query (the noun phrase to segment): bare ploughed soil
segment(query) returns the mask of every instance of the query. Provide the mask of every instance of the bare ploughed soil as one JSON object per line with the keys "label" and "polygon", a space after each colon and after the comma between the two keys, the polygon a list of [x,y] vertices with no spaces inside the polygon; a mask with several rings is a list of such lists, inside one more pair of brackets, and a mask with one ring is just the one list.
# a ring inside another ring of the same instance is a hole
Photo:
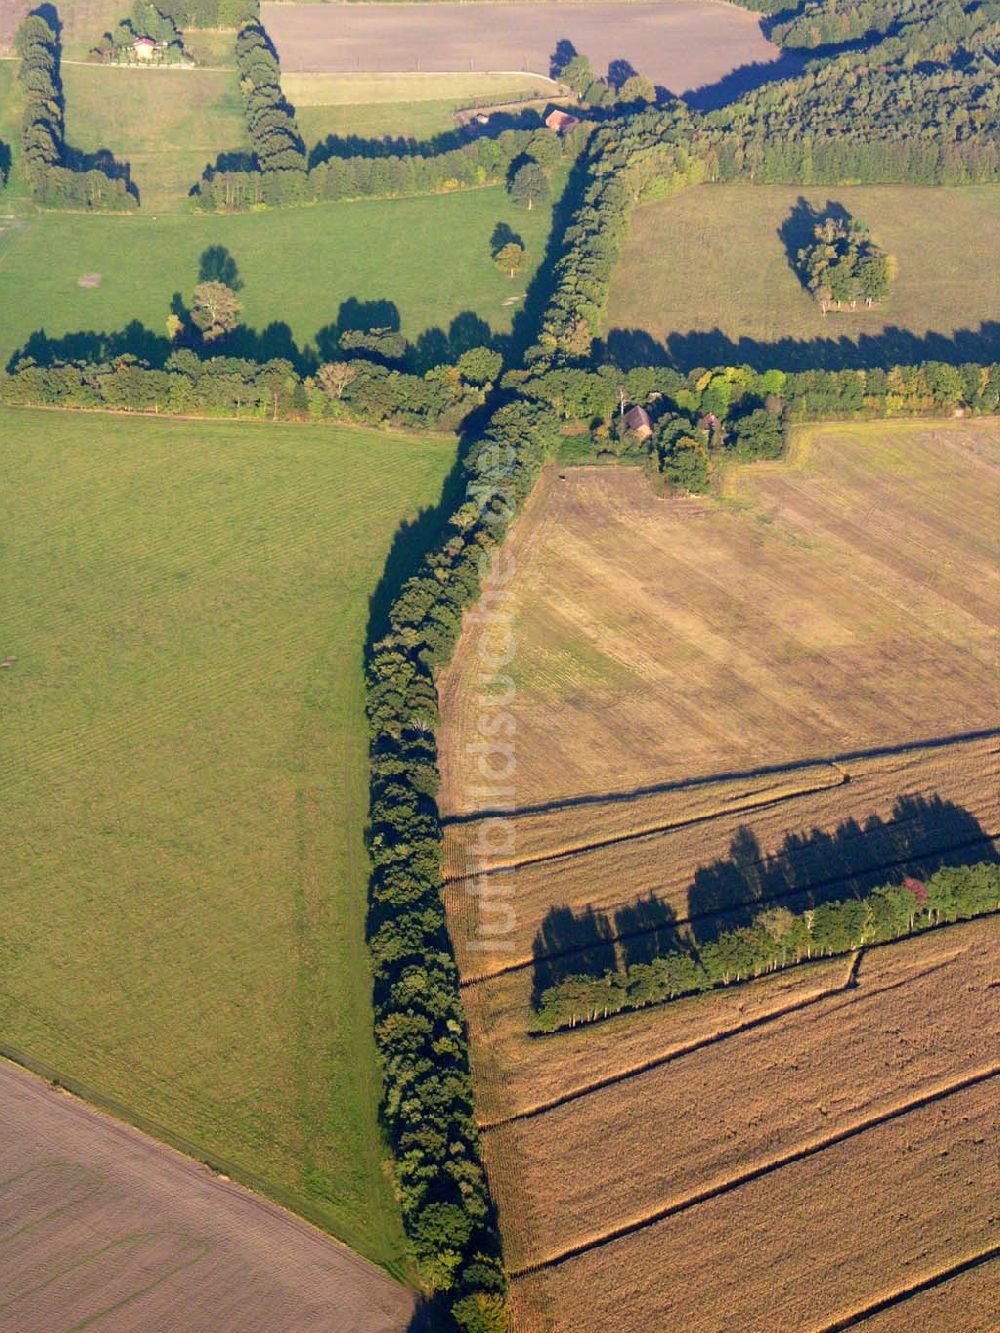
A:
{"label": "bare ploughed soil", "polygon": [[413,1311],[413,1295],[372,1265],[288,1213],[5,1062],[0,1062],[0,1327],[24,1333],[49,1333],[92,1325],[111,1333],[156,1330],[160,1333],[283,1333],[287,1330],[380,1333],[405,1329]]}
{"label": "bare ploughed soil", "polygon": [[776,59],[779,50],[763,37],[757,14],[713,0],[638,0],[634,3],[318,4],[262,4],[262,17],[286,71],[351,72],[526,70],[547,75],[558,42],[567,41],[590,59],[596,72],[602,75],[612,61],[626,61],[657,84],[678,93],[716,83],[737,66]]}
{"label": "bare ploughed soil", "polygon": [[[857,1317],[880,1329],[988,1330],[1000,1251],[995,1142],[1000,1066],[1000,921],[983,920],[547,1037],[528,1035],[533,992],[591,959],[638,961],[663,923],[691,936],[745,905],[773,899],[800,910],[821,895],[845,896],[902,874],[995,856],[1000,827],[996,669],[1000,584],[994,515],[1000,508],[1000,422],[819,425],[795,432],[790,460],[733,473],[721,500],[657,500],[638,471],[553,468],[542,481],[505,551],[513,642],[511,728],[482,731],[492,713],[480,668],[500,651],[497,622],[470,620],[441,688],[447,903],[472,1037],[477,1112],[510,1267],[517,1333],[728,1329],[820,1333]],[[505,820],[502,786],[482,778],[477,742],[513,735],[515,813]]]}

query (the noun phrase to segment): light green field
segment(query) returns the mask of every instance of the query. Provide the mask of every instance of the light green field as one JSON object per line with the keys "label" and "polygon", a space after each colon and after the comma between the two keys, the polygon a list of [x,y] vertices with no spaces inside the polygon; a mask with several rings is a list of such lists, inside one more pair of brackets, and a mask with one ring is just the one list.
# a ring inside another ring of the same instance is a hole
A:
{"label": "light green field", "polygon": [[207,166],[214,164],[219,153],[249,149],[236,73],[166,67],[151,69],[109,66],[67,66],[62,73],[66,99],[66,141],[79,151],[94,152],[105,147],[130,164],[132,179],[139,189],[141,210],[156,213],[186,209],[189,192]]}
{"label": "light green field", "polygon": [[0,950],[0,1030],[4,1040],[315,1205],[335,1233],[381,1263],[399,1261],[401,1240],[376,1124],[377,1086],[365,941],[367,765],[362,670],[368,603],[400,521],[436,500],[455,451],[452,440],[343,429],[118,418],[0,410],[0,523],[6,567],[1,659],[17,659],[0,672],[0,836],[6,849]]}
{"label": "light green field", "polygon": [[457,128],[455,111],[479,105],[491,105],[549,96],[555,88],[551,81],[527,73],[512,75],[493,73],[463,74],[416,73],[406,74],[348,74],[290,73],[283,76],[282,85],[287,97],[295,105],[298,122],[306,143],[310,146],[329,135],[355,135],[366,138],[401,137],[423,140]]}
{"label": "light green field", "polygon": [[[534,267],[543,254],[550,218],[548,209],[518,210],[501,187],[401,200],[373,200],[228,216],[82,216],[50,213],[28,215],[0,255],[0,366],[38,328],[53,336],[81,330],[119,330],[134,319],[162,335],[174,292],[189,300],[204,249],[220,244],[231,250],[243,278],[244,322],[259,331],[275,320],[286,322],[301,347],[336,320],[341,303],[348,299],[393,301],[398,307],[402,331],[412,339],[431,327],[446,327],[461,312],[472,311],[497,332],[509,330],[516,306],[504,302],[523,293],[532,274],[526,270],[514,283],[498,272],[490,257],[490,237],[498,221],[505,221],[525,238]],[[86,274],[101,274],[98,288],[80,288],[77,281]]]}
{"label": "light green field", "polygon": [[[661,342],[670,335],[721,333],[681,344],[678,360],[684,367],[755,360],[754,342],[877,337],[893,326],[906,333],[867,350],[867,363],[897,360],[913,346],[906,332],[923,336],[930,330],[950,338],[956,330],[978,330],[980,323],[1000,318],[1000,273],[994,256],[1000,227],[1000,186],[949,189],[912,187],[808,187],[701,186],[667,201],[638,209],[612,288],[606,329],[642,329]],[[817,208],[835,200],[869,225],[874,240],[898,260],[898,274],[891,296],[880,308],[823,315],[792,270],[778,231],[801,195]],[[789,347],[772,363],[797,368],[823,362],[816,349]]]}

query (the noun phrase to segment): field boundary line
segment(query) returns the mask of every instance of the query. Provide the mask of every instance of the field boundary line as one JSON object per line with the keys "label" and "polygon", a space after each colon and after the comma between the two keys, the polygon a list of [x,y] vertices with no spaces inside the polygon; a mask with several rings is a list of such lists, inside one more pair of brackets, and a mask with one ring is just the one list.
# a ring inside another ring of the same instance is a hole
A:
{"label": "field boundary line", "polygon": [[722,1029],[672,1048],[661,1054],[612,1075],[608,1075],[543,1102],[492,1120],[479,1123],[480,1132],[485,1133],[536,1117],[619,1083],[625,1082],[728,1039],[764,1026],[857,986],[857,975],[863,950],[858,950],[851,960],[847,978],[841,982],[740,1024]]}
{"label": "field boundary line", "polygon": [[814,1333],[840,1333],[919,1294],[945,1284],[955,1277],[1000,1257],[1000,1241],[979,1252],[955,1263],[868,1305],[851,1314],[818,1328]]}
{"label": "field boundary line", "polygon": [[576,1243],[552,1255],[512,1271],[510,1275],[513,1279],[529,1276],[554,1267],[642,1231],[658,1223],[727,1194],[789,1166],[808,1159],[857,1136],[990,1080],[1000,1074],[1000,1064],[995,1064],[953,1080],[908,1102],[866,1118],[841,1130],[694,1193],[674,1203],[662,1206],[630,1222],[622,1224],[589,1240]]}
{"label": "field boundary line", "polygon": [[762,811],[799,798],[839,788],[850,783],[851,778],[829,763],[828,767],[835,776],[831,782],[770,795],[761,792],[758,800],[748,800],[722,810],[715,810],[681,820],[649,825],[592,842],[575,844],[511,861],[503,862],[494,861],[482,870],[447,876],[443,880],[444,887],[470,879],[511,872],[545,863],[572,859],[628,842],[651,838],[692,827],[726,816]]}
{"label": "field boundary line", "polygon": [[[534,1118],[588,1096],[640,1076],[732,1038],[746,1034],[854,990],[859,986],[858,975],[863,958],[869,950],[915,938],[908,936],[897,940],[865,945],[852,955],[845,980],[751,1019],[682,1044],[638,1064],[570,1090],[546,1101],[479,1124],[480,1131],[486,1133],[525,1120]],[[858,999],[858,1003],[879,997],[918,981],[951,964],[962,953],[960,948],[942,959],[916,970],[897,980],[864,992]],[[640,1010],[626,1010],[610,1015],[608,1019],[647,1012],[660,1006],[652,1005]]]}
{"label": "field boundary line", "polygon": [[[801,897],[851,881],[856,876],[849,874],[826,880],[821,880],[764,898],[754,898],[732,903],[729,907],[677,918],[671,923],[673,927],[687,926],[709,918],[724,917],[728,914],[749,907],[778,904],[797,897]],[[540,962],[549,962],[591,952],[596,945],[589,943],[554,952],[523,957],[494,970],[465,977],[459,982],[462,989],[484,984],[501,977],[532,968]],[[926,855],[945,856],[980,846],[995,847],[1000,838],[1000,832],[984,832],[982,837],[930,851]],[[663,927],[660,923],[620,933],[614,933],[599,942],[600,947],[607,948],[655,933]],[[883,863],[856,873],[866,877],[900,869],[919,859],[922,854],[918,853],[903,859]],[[822,958],[806,958],[777,970],[788,972]],[[915,933],[921,934],[960,922],[943,923]],[[750,984],[762,977],[749,977],[734,985]],[[879,947],[897,940],[877,942],[865,947]],[[604,1022],[618,1016],[617,1012],[597,1021]],[[980,917],[995,914],[986,911]],[[909,935],[898,938],[913,938]]]}
{"label": "field boundary line", "polygon": [[781,762],[748,769],[719,772],[647,785],[622,791],[583,794],[515,809],[487,809],[471,812],[440,815],[442,826],[447,828],[495,817],[510,819],[557,812],[582,806],[626,803],[643,797],[685,790],[721,782],[745,780],[793,772],[807,768],[841,764],[859,760],[891,757],[926,750],[935,750],[982,740],[1000,738],[1000,726],[899,743]]}

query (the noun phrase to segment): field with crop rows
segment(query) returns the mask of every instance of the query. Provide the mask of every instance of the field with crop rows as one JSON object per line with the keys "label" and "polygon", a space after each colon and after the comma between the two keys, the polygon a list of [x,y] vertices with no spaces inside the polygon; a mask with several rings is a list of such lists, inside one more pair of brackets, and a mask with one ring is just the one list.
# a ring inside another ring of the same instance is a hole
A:
{"label": "field with crop rows", "polygon": [[[644,960],[675,929],[694,940],[762,901],[801,908],[911,873],[995,857],[1000,828],[995,627],[1000,601],[991,513],[1000,502],[1000,426],[986,421],[828,425],[796,429],[789,461],[735,471],[716,500],[656,499],[639,471],[594,468],[547,472],[510,541],[515,814],[484,797],[476,766],[482,698],[477,669],[496,625],[470,623],[442,687],[447,903],[473,1038],[478,1107],[513,1280],[518,1330],[675,1327],[822,1328],[885,1300],[881,1328],[910,1300],[963,1328],[988,1328],[980,1266],[995,1243],[983,1143],[992,1131],[1000,1057],[995,999],[998,922],[984,920],[543,1038],[527,1032],[533,996],[563,975]],[[510,928],[483,949],[483,885],[504,881]],[[920,1285],[945,1274],[946,1291]]]}

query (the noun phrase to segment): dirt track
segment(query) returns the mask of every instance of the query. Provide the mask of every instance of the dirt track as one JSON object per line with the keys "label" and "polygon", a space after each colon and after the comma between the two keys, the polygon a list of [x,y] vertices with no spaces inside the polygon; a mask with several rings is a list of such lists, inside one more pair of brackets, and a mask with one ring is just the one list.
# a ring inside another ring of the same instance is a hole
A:
{"label": "dirt track", "polygon": [[414,1307],[412,1294],[366,1261],[283,1210],[5,1062],[0,1062],[0,1158],[4,1167],[0,1193],[0,1326],[24,1333],[53,1333],[94,1323],[106,1333],[153,1329],[160,1333],[198,1333],[224,1329],[228,1333],[284,1333],[293,1330],[385,1333],[406,1328]]}
{"label": "dirt track", "polygon": [[678,93],[712,84],[743,64],[773,60],[780,53],[762,35],[757,15],[713,0],[639,0],[635,3],[445,4],[263,4],[262,16],[286,71],[351,72],[526,70],[547,75],[557,43],[568,39],[602,75],[612,61],[625,60],[656,83]]}

